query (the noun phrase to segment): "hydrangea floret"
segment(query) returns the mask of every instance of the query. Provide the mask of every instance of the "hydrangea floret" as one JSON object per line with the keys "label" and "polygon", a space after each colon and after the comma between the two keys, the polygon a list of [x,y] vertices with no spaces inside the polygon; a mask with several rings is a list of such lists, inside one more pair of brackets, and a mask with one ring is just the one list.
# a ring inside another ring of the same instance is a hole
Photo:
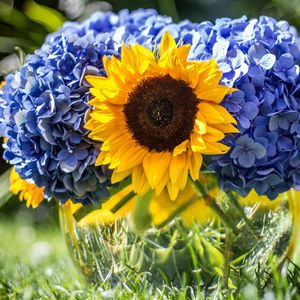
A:
{"label": "hydrangea floret", "polygon": [[226,142],[232,148],[229,152],[223,155],[215,157],[214,161],[209,163],[209,168],[215,171],[218,176],[221,188],[228,190],[234,190],[245,196],[253,187],[259,195],[266,195],[271,199],[276,198],[278,194],[293,188],[298,188],[300,184],[299,168],[300,164],[299,145],[300,126],[299,121],[299,86],[300,82],[299,73],[299,64],[300,60],[299,41],[296,30],[285,21],[277,21],[272,18],[263,16],[258,19],[248,19],[244,17],[232,20],[227,18],[217,19],[215,23],[205,22],[197,25],[193,33],[193,51],[190,57],[200,59],[215,57],[224,75],[223,82],[240,90],[226,97],[222,103],[237,120],[240,133],[226,138]]}

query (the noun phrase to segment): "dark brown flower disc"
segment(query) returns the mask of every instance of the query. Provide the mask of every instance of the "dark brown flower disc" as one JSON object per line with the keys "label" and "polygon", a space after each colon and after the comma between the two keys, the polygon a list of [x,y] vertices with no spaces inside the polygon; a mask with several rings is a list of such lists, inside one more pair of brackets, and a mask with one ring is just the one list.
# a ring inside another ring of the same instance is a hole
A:
{"label": "dark brown flower disc", "polygon": [[128,127],[134,138],[139,144],[147,148],[151,151],[153,150],[158,152],[171,151],[178,145],[189,138],[193,130],[197,111],[197,105],[199,101],[191,88],[182,80],[173,79],[170,75],[166,75],[147,78],[141,81],[133,90],[129,95],[123,111],[125,116]]}

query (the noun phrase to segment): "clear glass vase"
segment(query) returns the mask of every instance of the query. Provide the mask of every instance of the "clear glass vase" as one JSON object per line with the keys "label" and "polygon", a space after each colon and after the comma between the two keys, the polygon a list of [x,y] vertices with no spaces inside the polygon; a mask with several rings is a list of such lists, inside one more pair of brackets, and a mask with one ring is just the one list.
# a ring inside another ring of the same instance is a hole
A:
{"label": "clear glass vase", "polygon": [[[119,211],[112,214],[109,205],[104,208],[87,213],[87,209],[68,203],[60,207],[61,230],[64,234],[70,254],[75,264],[87,280],[95,285],[108,283],[112,286],[125,281],[129,284],[137,281],[138,278],[144,277],[157,287],[168,283],[177,286],[201,286],[209,289],[217,284],[220,280],[225,281],[227,286],[235,286],[242,271],[254,280],[258,272],[269,270],[275,265],[279,267],[285,262],[287,256],[292,259],[297,245],[295,238],[298,232],[299,222],[298,214],[299,206],[296,191],[289,191],[274,201],[250,193],[247,198],[240,198],[232,193],[227,194],[217,189],[211,189],[188,206],[183,200],[181,210],[177,207],[165,210],[151,199],[148,201],[152,207],[152,222],[145,222],[147,226],[140,225],[146,218],[136,198],[130,197],[123,191],[122,199],[127,199],[126,205],[120,208],[120,200],[112,199],[107,202],[113,203],[113,207],[119,206]],[[192,189],[186,198],[193,199],[192,195],[199,192]],[[143,216],[144,220],[136,220],[136,215]],[[154,218],[161,220],[159,224]]]}

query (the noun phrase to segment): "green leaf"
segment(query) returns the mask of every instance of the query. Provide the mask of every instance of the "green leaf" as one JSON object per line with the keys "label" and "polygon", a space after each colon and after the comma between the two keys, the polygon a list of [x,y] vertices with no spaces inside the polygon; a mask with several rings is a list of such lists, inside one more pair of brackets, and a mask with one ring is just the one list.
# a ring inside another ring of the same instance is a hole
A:
{"label": "green leaf", "polygon": [[56,31],[59,27],[63,26],[62,25],[65,20],[62,14],[61,14],[57,11],[46,6],[40,5],[33,1],[26,1],[25,5],[25,9],[24,11],[28,18],[37,23],[42,25],[44,27],[50,32]]}
{"label": "green leaf", "polygon": [[11,169],[8,170],[0,176],[0,207],[1,207],[11,198],[12,194],[10,191],[10,173]]}

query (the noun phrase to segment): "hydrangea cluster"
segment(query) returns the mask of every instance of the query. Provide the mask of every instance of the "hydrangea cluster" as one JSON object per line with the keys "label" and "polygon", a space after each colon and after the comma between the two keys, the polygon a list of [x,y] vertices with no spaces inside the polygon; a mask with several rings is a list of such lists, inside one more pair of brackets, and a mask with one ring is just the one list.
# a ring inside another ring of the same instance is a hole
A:
{"label": "hydrangea cluster", "polygon": [[191,58],[200,60],[215,57],[223,73],[223,82],[228,85],[236,87],[238,91],[226,97],[222,103],[237,120],[240,134],[228,137],[226,141],[231,148],[228,154],[216,157],[209,167],[217,173],[221,187],[226,190],[234,190],[245,196],[253,187],[259,195],[266,195],[271,199],[276,198],[278,194],[292,188],[300,188],[300,124],[299,120],[300,104],[300,82],[299,73],[300,53],[296,31],[285,21],[277,21],[272,18],[263,16],[258,19],[249,20],[245,17],[233,20],[227,18],[216,20],[215,24],[205,22],[194,26]]}
{"label": "hydrangea cluster", "polygon": [[225,141],[231,148],[227,154],[216,157],[208,162],[208,167],[217,173],[221,187],[226,190],[234,190],[245,196],[253,188],[261,195],[266,195],[273,200],[281,192],[300,187],[300,124],[299,120],[300,104],[300,80],[299,73],[300,53],[296,31],[285,21],[277,21],[268,17],[249,20],[245,17],[233,20],[228,18],[218,19],[215,23],[205,22],[196,25],[186,20],[175,25],[169,17],[160,16],[153,10],[138,10],[131,13],[122,10],[119,14],[107,13],[97,13],[83,23],[68,22],[57,32],[49,35],[42,47],[33,54],[28,56],[21,70],[15,74],[7,76],[0,102],[0,134],[8,138],[5,148],[4,159],[8,160],[23,179],[32,179],[40,187],[45,187],[44,193],[47,198],[56,197],[62,204],[68,199],[85,204],[97,202],[108,195],[107,187],[111,185],[110,172],[106,167],[94,167],[95,160],[98,155],[99,144],[87,138],[88,132],[84,127],[90,108],[88,104],[89,96],[89,86],[84,77],[89,74],[98,75],[105,75],[102,63],[103,56],[120,55],[122,43],[129,44],[140,44],[153,50],[159,43],[164,32],[168,30],[178,43],[192,44],[189,60],[206,60],[214,57],[223,73],[222,83],[240,90],[226,97],[222,103],[237,120],[240,133],[226,137]]}
{"label": "hydrangea cluster", "polygon": [[48,36],[43,46],[32,55],[27,56],[25,63],[18,73],[7,76],[0,105],[0,134],[8,138],[5,146],[4,159],[9,161],[22,179],[32,179],[40,187],[45,187],[44,192],[46,198],[56,197],[62,204],[69,199],[75,202],[80,202],[84,204],[95,203],[108,196],[107,187],[111,185],[110,178],[110,172],[106,167],[94,167],[95,160],[98,155],[99,146],[87,137],[88,133],[84,126],[90,108],[87,103],[89,99],[89,87],[84,78],[87,74],[103,74],[102,56],[119,56],[122,43],[139,43],[152,48],[155,44],[154,39],[160,39],[162,32],[168,30],[178,38],[180,30],[185,27],[185,22],[181,26],[173,24],[171,18],[159,16],[154,10],[139,10],[134,12],[122,11],[118,14],[108,13],[97,13],[81,24],[68,22],[57,32]]}

